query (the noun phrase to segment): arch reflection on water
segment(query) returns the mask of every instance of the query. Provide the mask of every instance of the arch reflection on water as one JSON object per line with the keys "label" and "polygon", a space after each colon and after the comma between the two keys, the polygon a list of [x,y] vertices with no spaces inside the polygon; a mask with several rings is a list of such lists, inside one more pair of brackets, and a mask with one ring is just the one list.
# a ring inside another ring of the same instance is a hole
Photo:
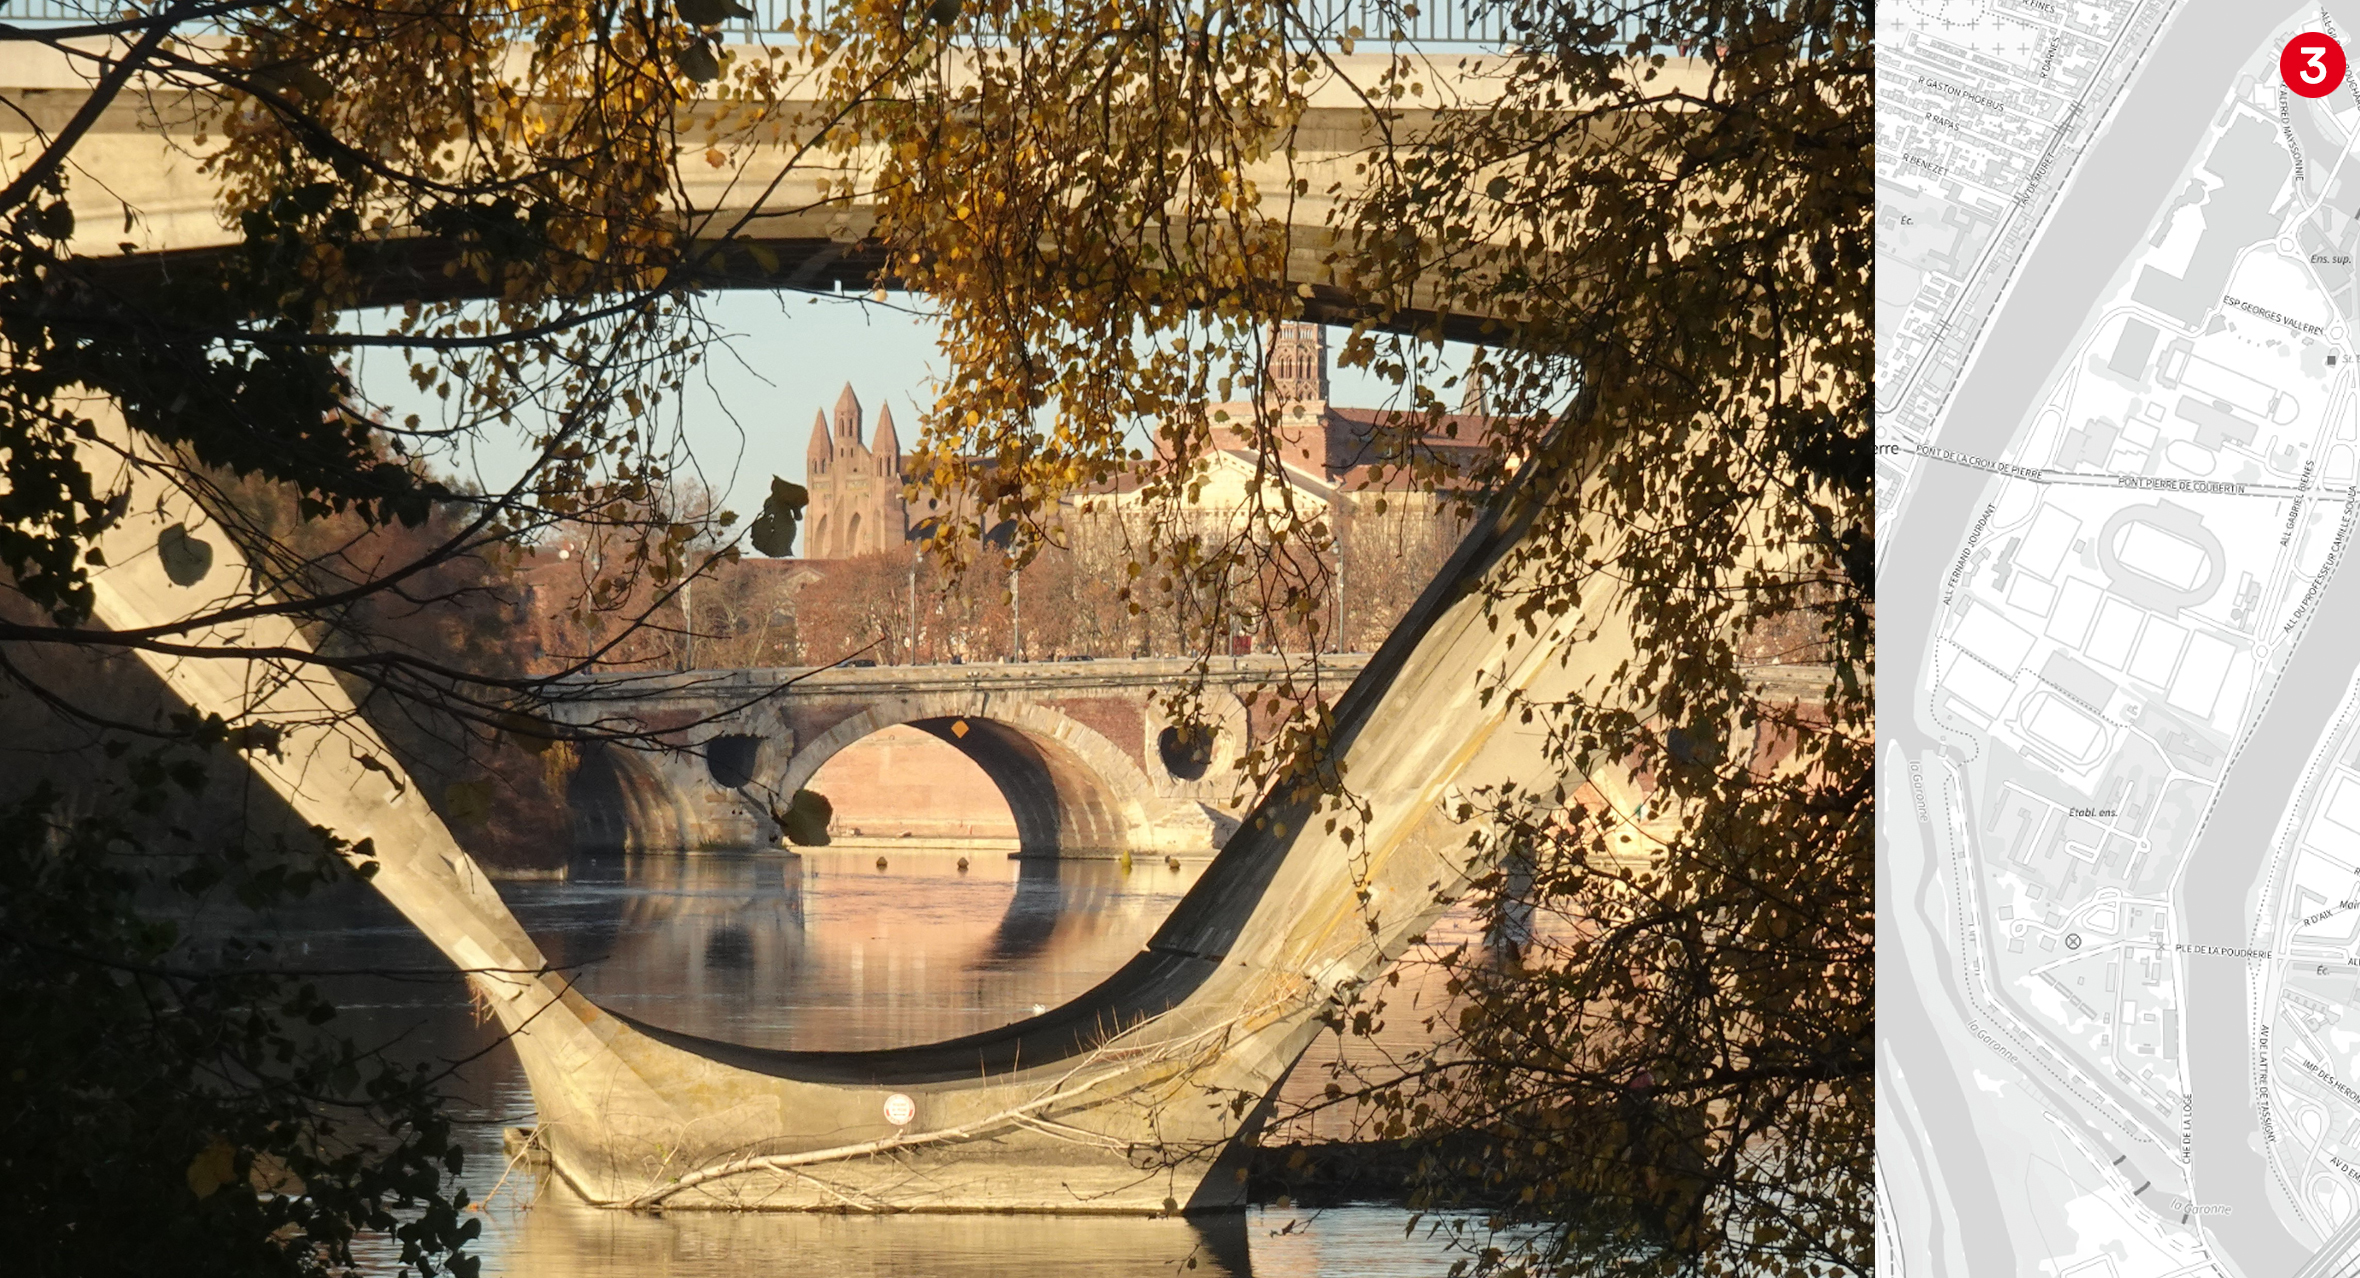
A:
{"label": "arch reflection on water", "polygon": [[1010,1024],[1083,993],[1132,957],[1202,871],[1208,855],[1167,863],[1006,857],[910,840],[881,854],[876,847],[720,854],[646,854],[579,864],[570,882],[503,885],[503,893],[555,963],[577,971],[578,988],[602,1007],[666,1029],[764,1048],[859,1050],[931,1042]]}
{"label": "arch reflection on water", "polygon": [[528,1211],[500,1213],[482,1251],[509,1278],[643,1278],[722,1278],[754,1271],[802,1275],[927,1275],[932,1278],[1067,1274],[1151,1274],[1179,1272],[1194,1258],[1192,1274],[1234,1278],[1254,1274],[1246,1213],[1221,1213],[1198,1220],[1106,1217],[924,1216],[686,1212],[658,1215],[610,1211],[585,1203],[552,1177],[543,1177],[538,1199]]}
{"label": "arch reflection on water", "polygon": [[1465,1254],[1450,1247],[1446,1227],[1405,1230],[1409,1215],[1402,1207],[1352,1206],[1313,1212],[1263,1208],[1166,1219],[1100,1216],[672,1212],[663,1214],[616,1212],[587,1204],[545,1173],[488,1206],[482,1240],[472,1249],[496,1278],[735,1278],[748,1272],[793,1274],[803,1278],[871,1278],[878,1275],[924,1275],[928,1278],[1073,1278],[1187,1273],[1192,1278],[1436,1278]]}
{"label": "arch reflection on water", "polygon": [[[504,882],[498,889],[557,962],[575,964],[582,987],[606,1007],[686,1031],[766,1046],[860,1048],[939,1039],[1022,1018],[1086,990],[1138,947],[1203,867],[1201,857],[1175,872],[1156,862],[1023,861],[937,846],[892,850],[886,873],[874,870],[876,851],[654,856],[577,864],[573,882]],[[1428,1278],[1446,1272],[1454,1253],[1423,1231],[1405,1238],[1406,1209],[1373,1205],[1312,1212],[1255,1209],[1172,1221],[1118,1217],[632,1213],[589,1206],[547,1172],[507,1162],[502,1129],[536,1123],[533,1097],[515,1059],[471,1013],[467,988],[456,980],[353,983],[340,1032],[402,1044],[419,1058],[470,1062],[455,1078],[469,1191],[487,1202],[477,1254],[487,1278],[726,1278],[771,1271],[822,1278],[914,1274],[953,1278],[1081,1278],[1085,1275],[1183,1273],[1219,1278]],[[376,897],[359,891],[275,922],[273,939],[323,966],[411,971],[442,962],[421,935]],[[391,1276],[399,1269],[397,1246],[372,1236],[359,1242],[363,1274]],[[1300,1074],[1311,1089],[1323,1078],[1314,1060]]]}

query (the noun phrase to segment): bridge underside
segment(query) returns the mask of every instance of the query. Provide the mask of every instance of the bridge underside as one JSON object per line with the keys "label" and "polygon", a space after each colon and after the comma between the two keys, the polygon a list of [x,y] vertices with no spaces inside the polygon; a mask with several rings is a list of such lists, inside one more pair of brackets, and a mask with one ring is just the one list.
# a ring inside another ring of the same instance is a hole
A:
{"label": "bridge underside", "polygon": [[[733,146],[718,165],[682,165],[676,215],[690,265],[670,282],[686,289],[832,290],[895,287],[873,233],[879,208],[865,196],[847,203],[820,187],[866,172],[879,157],[857,148],[850,156],[806,151],[801,114],[823,104],[791,94],[762,127],[761,141]],[[209,118],[210,102],[162,81],[143,80],[99,112],[73,154],[77,177],[66,193],[75,214],[73,269],[120,297],[140,298],[159,280],[220,271],[244,247],[221,215],[222,185],[205,161],[225,143]],[[1437,313],[1427,296],[1403,297],[1399,308],[1376,305],[1344,287],[1336,228],[1350,223],[1343,204],[1365,189],[1373,151],[1412,139],[1399,119],[1380,119],[1359,85],[1375,85],[1393,64],[1390,54],[1365,53],[1322,60],[1332,73],[1316,83],[1284,143],[1241,174],[1264,191],[1308,190],[1284,202],[1288,257],[1277,285],[1301,302],[1299,318],[1500,345],[1518,340],[1482,313]],[[347,258],[361,257],[359,307],[497,296],[497,283],[461,266],[461,241],[415,230],[347,248]],[[0,50],[0,86],[22,118],[0,120],[0,149],[35,155],[74,117],[91,85],[87,65],[59,49],[23,43]],[[1446,57],[1428,67],[1438,97],[1477,110],[1497,90],[1493,78]],[[1648,73],[1668,94],[1675,85],[1704,96],[1715,72],[1707,61],[1683,58],[1650,67]],[[736,106],[711,102],[681,105],[682,136]],[[1595,124],[1597,142],[1611,145],[1616,125]],[[144,312],[139,321],[151,325],[170,317]],[[749,192],[763,192],[761,208],[748,207]],[[726,244],[712,236],[734,229]]]}
{"label": "bridge underside", "polygon": [[566,802],[572,814],[576,851],[592,853],[633,853],[689,849],[703,842],[693,812],[676,785],[626,751],[594,743],[583,750],[582,760],[567,785]]}
{"label": "bridge underside", "polygon": [[[691,245],[675,282],[690,288],[831,291],[898,287],[898,281],[883,275],[884,252],[874,240],[850,241],[819,235],[749,238]],[[434,302],[483,299],[499,295],[499,287],[463,264],[467,246],[447,237],[419,235],[354,246],[346,251],[360,284],[353,305],[362,308],[395,306],[411,301]],[[229,269],[242,247],[225,244],[76,259],[73,268],[102,290],[126,296],[143,296],[162,283],[208,277]]]}
{"label": "bridge underside", "polygon": [[[903,282],[887,272],[884,246],[872,239],[847,239],[826,235],[759,235],[693,244],[674,283],[698,291],[866,292],[880,287],[898,289]],[[355,247],[347,255],[364,263],[352,304],[361,308],[492,298],[501,290],[462,264],[465,246],[446,237],[420,235]],[[1293,277],[1303,320],[1341,326],[1367,324],[1372,330],[1405,334],[1438,332],[1448,341],[1503,344],[1502,330],[1485,316],[1455,312],[1443,316],[1423,307],[1389,310],[1371,306],[1347,290],[1316,280],[1328,269],[1320,262],[1331,240],[1324,230],[1298,228]],[[80,258],[73,265],[99,292],[129,297],[149,296],[162,283],[219,273],[243,249],[233,244]]]}
{"label": "bridge underside", "polygon": [[1021,855],[1081,856],[1118,854],[1141,843],[1134,818],[1124,812],[1102,779],[1071,751],[995,720],[961,717],[937,717],[912,721],[910,725],[952,746],[978,765],[999,789],[1017,828]]}

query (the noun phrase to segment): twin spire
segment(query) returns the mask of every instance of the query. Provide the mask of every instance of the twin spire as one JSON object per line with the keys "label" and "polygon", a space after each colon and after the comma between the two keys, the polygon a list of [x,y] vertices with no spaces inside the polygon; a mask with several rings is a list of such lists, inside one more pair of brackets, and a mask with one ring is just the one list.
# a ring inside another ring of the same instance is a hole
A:
{"label": "twin spire", "polygon": [[[1326,401],[1328,393],[1324,328],[1316,324],[1289,323],[1279,326],[1269,353],[1268,367],[1273,393],[1282,401]],[[846,382],[834,406],[832,429],[828,410],[816,413],[806,455],[817,458],[862,446],[862,407],[850,383]],[[890,407],[888,403],[879,409],[874,439],[866,443],[872,457],[891,459],[897,472],[900,446]]]}
{"label": "twin spire", "polygon": [[[828,411],[822,410],[816,414],[807,454],[813,457],[827,456],[841,449],[862,447],[862,407],[851,385],[847,381],[834,407],[832,430]],[[898,439],[889,404],[880,406],[873,440],[866,442],[872,456],[899,461]]]}

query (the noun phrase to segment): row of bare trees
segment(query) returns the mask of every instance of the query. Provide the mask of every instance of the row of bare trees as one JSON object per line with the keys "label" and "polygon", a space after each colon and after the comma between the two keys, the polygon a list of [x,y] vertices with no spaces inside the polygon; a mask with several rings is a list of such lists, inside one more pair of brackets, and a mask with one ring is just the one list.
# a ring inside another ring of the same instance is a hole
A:
{"label": "row of bare trees", "polygon": [[[917,545],[835,561],[740,561],[719,565],[663,614],[674,624],[650,630],[613,654],[612,663],[733,668],[827,664],[850,659],[899,664],[1199,655],[1204,614],[1220,611],[1231,619],[1224,638],[1232,651],[1311,650],[1364,653],[1380,642],[1454,549],[1465,525],[1455,510],[1426,503],[1398,502],[1342,520],[1338,537],[1292,574],[1246,581],[1235,565],[1190,581],[1136,583],[1126,568],[1136,557],[1122,522],[1108,515],[1082,515],[1062,521],[1058,542],[1039,546],[1028,558],[987,544],[964,566],[949,566]],[[551,647],[579,650],[584,636]],[[1296,607],[1304,580],[1315,590]]]}

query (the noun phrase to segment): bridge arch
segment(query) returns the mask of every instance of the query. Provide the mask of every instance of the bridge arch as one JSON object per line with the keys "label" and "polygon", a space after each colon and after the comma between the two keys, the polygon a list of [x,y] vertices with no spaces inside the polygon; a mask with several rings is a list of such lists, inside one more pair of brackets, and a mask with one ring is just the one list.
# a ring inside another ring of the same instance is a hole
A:
{"label": "bridge arch", "polygon": [[1123,751],[1092,729],[1050,707],[1034,702],[986,694],[937,693],[898,697],[874,703],[800,743],[767,782],[782,796],[806,786],[827,760],[855,742],[892,726],[910,725],[954,747],[984,770],[1007,802],[1024,855],[1109,856],[1161,847],[1155,820],[1158,803],[1148,779]]}
{"label": "bridge arch", "polygon": [[696,842],[694,817],[677,784],[644,752],[593,742],[584,748],[582,759],[567,783],[566,800],[572,814],[576,851],[593,853],[618,852],[630,853],[688,848]]}

